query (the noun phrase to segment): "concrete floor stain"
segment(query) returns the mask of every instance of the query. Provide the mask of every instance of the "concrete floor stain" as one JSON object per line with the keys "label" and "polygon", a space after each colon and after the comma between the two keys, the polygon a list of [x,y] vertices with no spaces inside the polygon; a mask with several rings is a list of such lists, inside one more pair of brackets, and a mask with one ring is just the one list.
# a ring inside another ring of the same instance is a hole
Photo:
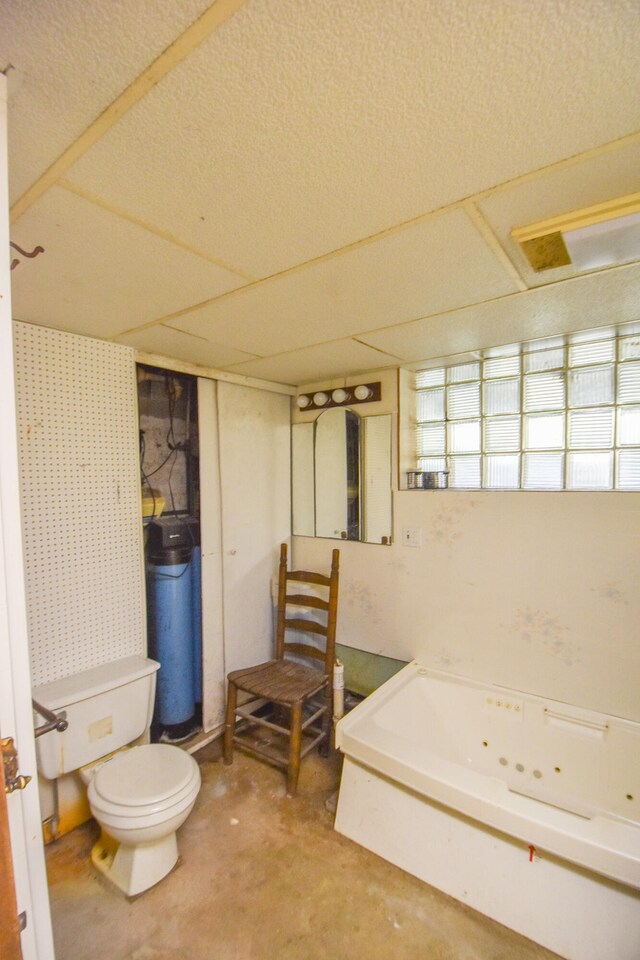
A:
{"label": "concrete floor stain", "polygon": [[535,960],[552,960],[556,956],[396,868],[333,831],[333,817],[324,804],[337,788],[341,758],[334,752],[326,761],[312,754],[303,762],[298,797],[286,798],[283,773],[237,751],[232,767],[221,764],[219,743],[215,741],[197,754],[204,784],[193,812],[178,834],[182,865],[157,886],[132,902],[97,878],[88,857],[98,830],[91,821],[46,848],[57,960],[327,960],[358,960]]}

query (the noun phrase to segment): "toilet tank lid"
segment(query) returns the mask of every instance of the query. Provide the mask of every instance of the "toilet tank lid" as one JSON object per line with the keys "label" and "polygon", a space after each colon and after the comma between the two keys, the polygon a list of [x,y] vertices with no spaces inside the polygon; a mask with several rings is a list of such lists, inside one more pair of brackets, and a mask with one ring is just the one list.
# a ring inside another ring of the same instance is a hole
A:
{"label": "toilet tank lid", "polygon": [[160,663],[136,654],[125,658],[95,667],[77,674],[44,684],[33,688],[32,695],[36,701],[54,711],[89,698],[152,674],[159,669]]}

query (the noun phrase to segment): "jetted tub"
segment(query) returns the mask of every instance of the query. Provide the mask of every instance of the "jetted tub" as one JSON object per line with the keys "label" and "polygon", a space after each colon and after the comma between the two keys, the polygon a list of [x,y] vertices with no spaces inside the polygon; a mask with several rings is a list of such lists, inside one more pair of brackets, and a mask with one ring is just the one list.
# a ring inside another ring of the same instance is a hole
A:
{"label": "jetted tub", "polygon": [[335,742],[345,755],[335,829],[418,877],[571,960],[638,960],[640,956],[640,723],[428,669],[414,661],[338,722]]}

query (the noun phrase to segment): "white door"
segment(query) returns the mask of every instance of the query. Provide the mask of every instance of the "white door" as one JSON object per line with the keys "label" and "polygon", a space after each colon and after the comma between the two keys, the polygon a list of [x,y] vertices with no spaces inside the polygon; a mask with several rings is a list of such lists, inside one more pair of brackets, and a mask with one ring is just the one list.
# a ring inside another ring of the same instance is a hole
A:
{"label": "white door", "polygon": [[13,737],[20,759],[20,773],[34,777],[26,789],[7,795],[7,806],[18,912],[25,914],[26,926],[21,935],[21,946],[24,960],[53,960],[54,956],[36,774],[35,746],[31,705],[31,685],[26,623],[26,607],[23,572],[13,360],[13,337],[11,312],[7,156],[6,143],[7,97],[6,78],[0,74],[0,411],[0,577],[0,728],[3,737]]}
{"label": "white door", "polygon": [[269,660],[273,654],[273,637],[271,580],[277,573],[280,543],[289,539],[291,527],[290,491],[290,397],[222,381],[218,385],[218,401],[222,516],[225,672]]}
{"label": "white door", "polygon": [[221,506],[217,400],[217,383],[211,379],[198,378],[199,459],[200,463],[200,510],[202,569],[202,623],[203,731],[208,732],[224,723],[225,701],[225,677],[223,639],[223,615]]}

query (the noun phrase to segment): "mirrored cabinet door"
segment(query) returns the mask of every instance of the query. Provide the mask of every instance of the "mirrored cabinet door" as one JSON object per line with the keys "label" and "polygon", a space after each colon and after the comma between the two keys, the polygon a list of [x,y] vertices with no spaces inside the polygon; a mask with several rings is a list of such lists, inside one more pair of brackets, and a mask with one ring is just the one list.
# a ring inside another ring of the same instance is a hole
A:
{"label": "mirrored cabinet door", "polygon": [[363,541],[373,543],[391,543],[392,525],[391,452],[391,415],[366,417],[362,419],[363,439],[362,451],[363,471]]}
{"label": "mirrored cabinet door", "polygon": [[391,451],[391,415],[360,417],[355,411],[344,408],[323,411],[314,423],[294,424],[292,428],[292,502],[294,535],[324,537],[373,543],[390,543],[392,534]]}

